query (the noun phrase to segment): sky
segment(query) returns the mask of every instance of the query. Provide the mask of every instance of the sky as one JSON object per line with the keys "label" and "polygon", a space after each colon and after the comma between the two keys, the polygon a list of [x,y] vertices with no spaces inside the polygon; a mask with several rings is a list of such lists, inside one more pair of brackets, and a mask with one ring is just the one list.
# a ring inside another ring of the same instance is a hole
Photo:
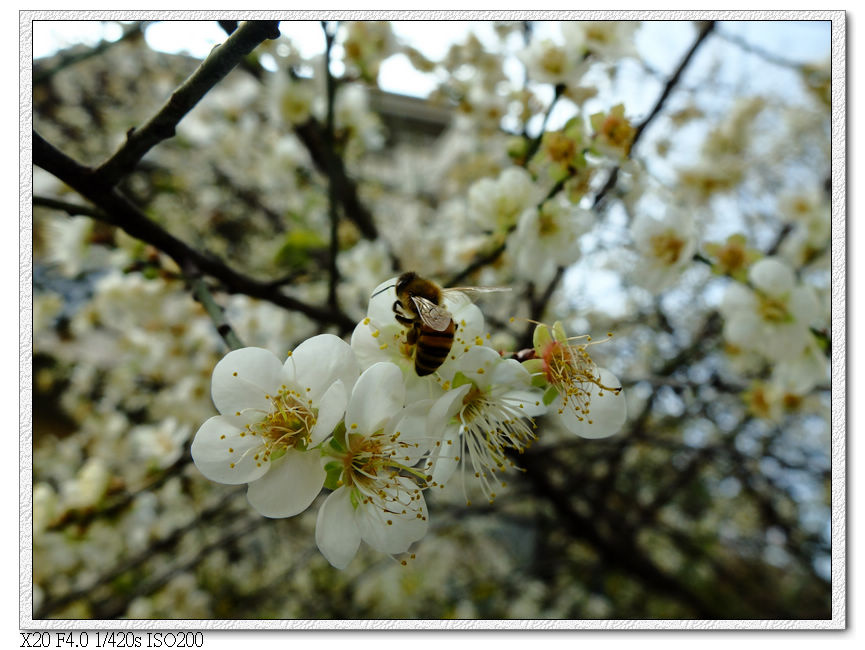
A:
{"label": "sky", "polygon": [[[829,23],[780,21],[772,22],[725,22],[722,29],[785,59],[803,62],[818,60],[829,56]],[[460,41],[472,30],[484,44],[496,42],[490,22],[440,21],[396,21],[391,24],[397,37],[411,43],[429,58],[436,59],[442,57],[451,43]],[[225,34],[215,21],[165,21],[153,24],[145,30],[148,43],[153,49],[174,53],[183,52],[203,59],[214,46],[225,40]],[[33,26],[33,57],[40,58],[77,43],[94,44],[103,39],[114,40],[122,34],[122,28],[116,23],[103,23],[99,21],[34,21]],[[645,61],[657,69],[665,70],[693,40],[693,29],[689,22],[646,22],[638,33],[637,47]],[[383,90],[423,97],[435,87],[435,79],[414,70],[403,55],[391,58],[383,64],[379,83]],[[320,25],[315,21],[283,21],[280,28],[305,58],[323,52],[324,41]],[[561,41],[561,35],[555,23],[536,23],[535,31],[541,37]],[[734,71],[750,64],[748,54],[740,51],[726,67]],[[754,79],[758,83],[772,85],[773,78]],[[513,74],[518,74],[519,65],[512,65]]]}

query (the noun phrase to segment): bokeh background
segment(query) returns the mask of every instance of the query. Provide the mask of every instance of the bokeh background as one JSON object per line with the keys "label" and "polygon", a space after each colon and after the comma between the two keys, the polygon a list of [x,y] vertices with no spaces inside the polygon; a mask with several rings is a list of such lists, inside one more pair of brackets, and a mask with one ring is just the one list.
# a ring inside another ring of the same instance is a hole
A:
{"label": "bokeh background", "polygon": [[[33,618],[257,619],[288,618],[826,619],[831,617],[830,442],[830,22],[341,23],[281,21],[278,38],[264,38],[140,159],[115,177],[123,204],[108,198],[99,177],[132,128],[141,129],[212,51],[240,26],[227,22],[34,22],[33,127],[47,147],[33,147]],[[630,415],[621,433],[605,440],[581,440],[539,418],[538,439],[493,505],[466,505],[460,480],[428,496],[432,527],[406,567],[365,547],[346,571],[337,571],[319,554],[314,542],[315,508],[287,521],[262,518],[246,502],[243,488],[209,483],[193,465],[188,447],[199,425],[216,412],[209,397],[211,370],[228,348],[218,326],[228,324],[242,341],[280,355],[323,330],[349,337],[375,285],[409,268],[445,284],[511,286],[513,292],[481,303],[493,341],[506,355],[529,346],[532,320],[565,322],[569,332],[613,339],[592,348],[593,358],[621,378]],[[520,194],[499,179],[514,169],[530,188]],[[546,204],[547,219],[523,220],[522,212]],[[770,274],[751,271],[767,258],[776,262]],[[208,316],[201,295],[225,310]]]}

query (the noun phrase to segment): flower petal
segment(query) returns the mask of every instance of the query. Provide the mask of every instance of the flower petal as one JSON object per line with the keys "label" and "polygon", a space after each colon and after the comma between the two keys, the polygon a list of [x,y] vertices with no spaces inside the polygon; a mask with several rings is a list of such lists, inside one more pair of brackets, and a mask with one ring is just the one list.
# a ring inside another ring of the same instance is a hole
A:
{"label": "flower petal", "polygon": [[338,569],[345,569],[354,557],[360,544],[361,538],[360,533],[355,523],[355,512],[350,499],[350,490],[345,487],[340,487],[326,498],[318,513],[315,534],[316,543],[319,549],[332,566]]}
{"label": "flower petal", "polygon": [[395,288],[397,277],[393,277],[377,286],[373,291],[368,306],[367,315],[375,326],[380,326],[394,321],[393,305],[397,299]]}
{"label": "flower petal", "polygon": [[241,412],[242,416],[237,416],[237,423],[241,426],[261,419],[272,407],[271,401],[266,396],[275,394],[284,382],[281,362],[272,352],[261,348],[249,347],[229,352],[214,368],[212,380],[212,398],[216,407],[222,415],[234,417],[237,412]]}
{"label": "flower petal", "polygon": [[[551,405],[550,412],[556,414],[559,410],[563,410],[559,417],[568,430],[584,438],[591,439],[596,439],[608,437],[618,432],[626,420],[627,414],[626,400],[623,392],[616,393],[609,390],[603,390],[593,384],[589,384],[587,391],[590,400],[589,405],[589,413],[580,421],[572,408],[566,408],[562,409],[559,398]],[[621,385],[619,381],[612,372],[604,368],[598,368],[601,383],[610,387],[617,387]]]}
{"label": "flower petal", "polygon": [[317,402],[336,380],[342,380],[349,390],[357,380],[360,370],[351,347],[341,339],[331,334],[321,334],[306,340],[297,347],[287,359],[284,365],[286,377],[302,389],[310,388],[306,393],[313,402]]}
{"label": "flower petal", "polygon": [[290,517],[301,513],[311,504],[322,488],[326,475],[321,465],[319,453],[314,451],[304,452],[289,450],[282,457],[272,461],[270,471],[263,477],[249,485],[247,496],[249,503],[262,515],[273,518]]}
{"label": "flower petal", "polygon": [[412,481],[406,478],[400,479],[401,487],[398,491],[392,488],[385,490],[391,500],[391,508],[384,512],[375,502],[361,503],[356,512],[356,520],[362,539],[373,548],[384,553],[393,554],[404,553],[414,542],[425,536],[428,526],[428,519],[425,502],[422,493]]}
{"label": "flower petal", "polygon": [[412,368],[413,364],[400,353],[400,340],[403,336],[403,328],[395,323],[378,327],[371,323],[366,323],[362,321],[355,328],[352,335],[351,345],[361,369],[367,369],[376,363],[389,361],[403,366],[407,369]]}
{"label": "flower petal", "polygon": [[436,484],[445,484],[453,474],[459,464],[458,458],[460,453],[459,439],[460,427],[456,423],[446,428],[442,437],[441,446],[435,459],[435,463],[432,469],[432,478],[431,483]]}
{"label": "flower petal", "polygon": [[330,435],[343,416],[348,400],[348,395],[345,385],[341,380],[337,380],[322,397],[317,405],[318,413],[316,422],[311,433],[310,447],[316,446]]}
{"label": "flower petal", "polygon": [[497,364],[502,360],[500,355],[493,349],[483,346],[474,346],[464,354],[454,363],[454,368],[459,370],[484,391],[491,386],[493,379],[493,371]]}
{"label": "flower petal", "polygon": [[405,393],[402,373],[396,365],[383,362],[372,366],[362,374],[355,385],[347,408],[345,420],[347,429],[350,433],[355,430],[362,433],[372,433],[382,428],[385,421],[397,413],[404,405]]}
{"label": "flower petal", "polygon": [[257,448],[264,448],[260,437],[249,435],[237,428],[225,416],[214,416],[204,422],[196,434],[191,446],[191,454],[198,469],[210,480],[227,484],[241,484],[257,480],[268,471],[270,464],[254,457],[258,454]]}

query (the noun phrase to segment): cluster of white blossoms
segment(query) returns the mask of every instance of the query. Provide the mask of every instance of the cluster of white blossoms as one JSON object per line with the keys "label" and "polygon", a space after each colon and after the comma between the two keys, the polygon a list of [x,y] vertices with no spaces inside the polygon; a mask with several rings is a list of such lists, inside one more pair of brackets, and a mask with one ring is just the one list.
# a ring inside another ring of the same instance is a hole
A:
{"label": "cluster of white blossoms", "polygon": [[[591,361],[588,337],[568,338],[561,324],[536,327],[534,346],[515,358],[507,358],[490,346],[481,311],[461,291],[444,292],[442,306],[452,318],[453,336],[434,372],[419,375],[415,367],[417,349],[430,334],[419,321],[404,326],[395,317],[396,277],[376,287],[365,318],[356,326],[350,343],[326,333],[305,340],[282,361],[265,349],[250,347],[231,351],[214,367],[211,398],[220,414],[207,420],[199,429],[190,448],[197,468],[211,480],[227,484],[248,484],[248,502],[262,515],[275,518],[295,516],[310,507],[323,488],[331,491],[318,510],[315,538],[318,548],[335,568],[347,568],[363,540],[374,549],[397,557],[425,535],[429,522],[424,490],[445,485],[462,461],[464,493],[467,487],[465,475],[474,476],[485,497],[492,502],[514,455],[525,451],[537,437],[534,418],[548,414],[574,433],[585,438],[602,438],[618,432],[626,419],[625,399],[615,375]],[[447,341],[449,334],[435,331]]]}

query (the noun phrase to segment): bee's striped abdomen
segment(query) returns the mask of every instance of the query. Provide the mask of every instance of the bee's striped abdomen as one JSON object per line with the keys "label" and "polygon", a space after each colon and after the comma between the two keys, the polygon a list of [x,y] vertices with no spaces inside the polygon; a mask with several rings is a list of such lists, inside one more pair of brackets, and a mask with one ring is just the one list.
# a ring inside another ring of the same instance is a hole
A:
{"label": "bee's striped abdomen", "polygon": [[445,331],[436,331],[420,322],[419,333],[415,353],[415,369],[418,376],[425,376],[433,373],[442,365],[447,358],[453,344],[455,329],[455,324],[452,319]]}

